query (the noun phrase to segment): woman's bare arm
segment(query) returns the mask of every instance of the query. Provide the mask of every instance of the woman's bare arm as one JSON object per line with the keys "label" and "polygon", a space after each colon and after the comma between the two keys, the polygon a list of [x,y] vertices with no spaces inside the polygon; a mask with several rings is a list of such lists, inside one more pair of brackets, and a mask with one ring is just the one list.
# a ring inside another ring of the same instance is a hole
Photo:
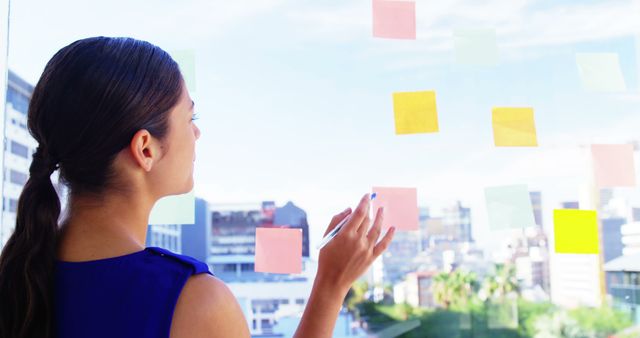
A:
{"label": "woman's bare arm", "polygon": [[[394,232],[394,227],[377,244],[381,231],[383,216],[383,210],[379,209],[373,226],[369,231],[369,210],[370,206],[368,194],[363,197],[351,218],[333,240],[323,248],[320,254],[318,271],[310,298],[294,338],[331,338],[338,315],[345,297],[352,283],[363,274],[380,254],[385,251],[392,239]],[[350,209],[334,217],[327,232],[331,231],[337,224],[350,214]]]}
{"label": "woman's bare arm", "polygon": [[[295,334],[295,338],[331,338],[342,303],[352,283],[367,270],[371,264],[388,246],[393,236],[393,228],[378,244],[382,223],[382,212],[378,213],[373,227],[369,231],[369,198],[367,194],[360,203],[351,219],[331,242],[320,253],[318,273],[300,324]],[[171,328],[171,338],[215,338],[219,337],[250,338],[250,333],[245,318],[238,303],[226,285],[220,280],[210,275],[202,274],[189,278],[178,299]],[[337,224],[350,214],[350,209],[334,217],[327,231],[331,231]]]}
{"label": "woman's bare arm", "polygon": [[170,337],[175,338],[226,338],[230,337],[239,338],[249,338],[250,334],[246,320],[236,299],[226,285],[220,280],[208,274],[199,274],[189,278],[180,295],[174,313]]}

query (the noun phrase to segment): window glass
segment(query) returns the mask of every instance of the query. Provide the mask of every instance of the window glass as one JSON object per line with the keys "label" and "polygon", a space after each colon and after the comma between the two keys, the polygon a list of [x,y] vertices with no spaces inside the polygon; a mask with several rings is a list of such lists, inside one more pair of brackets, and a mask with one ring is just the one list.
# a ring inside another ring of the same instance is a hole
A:
{"label": "window glass", "polygon": [[[392,212],[386,220],[401,229],[386,252],[349,292],[336,326],[339,337],[365,337],[388,329],[408,331],[403,337],[556,337],[563,327],[586,337],[622,336],[640,324],[640,195],[636,181],[640,168],[640,50],[639,1],[630,0],[554,1],[408,1],[370,0],[320,1],[269,0],[261,1],[114,1],[102,2],[21,0],[11,2],[10,30],[0,27],[0,52],[4,80],[0,81],[5,154],[0,161],[3,171],[3,213],[0,225],[0,249],[13,231],[20,189],[28,179],[31,152],[37,145],[27,131],[26,120],[30,96],[46,64],[57,50],[80,38],[95,36],[129,36],[151,42],[166,50],[179,63],[199,118],[195,123],[201,129],[194,166],[195,191],[157,204],[146,238],[148,246],[160,246],[207,263],[240,300],[252,334],[291,336],[308,299],[317,268],[319,243],[332,216],[355,204],[364,192],[383,191],[373,203]],[[256,228],[300,229],[302,273],[284,274],[256,272]],[[53,175],[62,202],[67,192]],[[8,0],[0,0],[0,20],[8,8]]]}

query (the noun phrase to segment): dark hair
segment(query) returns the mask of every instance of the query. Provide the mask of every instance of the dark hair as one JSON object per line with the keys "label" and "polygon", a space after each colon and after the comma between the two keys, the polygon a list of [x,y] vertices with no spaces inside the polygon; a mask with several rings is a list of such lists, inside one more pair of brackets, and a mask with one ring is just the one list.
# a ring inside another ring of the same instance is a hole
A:
{"label": "dark hair", "polygon": [[98,196],[114,185],[115,173],[111,165],[118,153],[128,145],[136,132],[144,128],[161,141],[168,132],[169,111],[178,103],[184,83],[177,64],[165,51],[147,42],[128,38],[95,37],[76,41],[58,51],[48,63],[33,92],[28,111],[28,131],[39,143],[29,170],[30,176],[19,198],[15,230],[5,246],[0,257],[0,337],[29,337],[48,338],[54,335],[53,291],[55,258],[57,246],[58,224],[61,208],[59,198],[49,177],[56,169],[60,168],[60,181],[68,187],[71,195],[91,194]]}

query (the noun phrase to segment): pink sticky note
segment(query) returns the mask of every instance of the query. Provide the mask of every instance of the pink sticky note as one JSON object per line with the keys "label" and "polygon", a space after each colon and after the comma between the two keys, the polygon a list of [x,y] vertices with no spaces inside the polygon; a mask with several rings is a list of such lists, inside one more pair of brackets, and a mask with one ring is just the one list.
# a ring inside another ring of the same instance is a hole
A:
{"label": "pink sticky note", "polygon": [[417,203],[417,188],[373,187],[373,192],[376,196],[372,203],[373,215],[375,216],[379,207],[384,207],[384,219],[383,228],[386,229],[393,226],[400,230],[412,231],[413,230],[418,230],[418,225],[419,215]]}
{"label": "pink sticky note", "polygon": [[372,0],[373,14],[373,36],[381,38],[402,39],[416,39],[416,13],[414,1],[400,1],[378,0]]}
{"label": "pink sticky note", "polygon": [[593,145],[591,146],[596,184],[598,188],[625,187],[634,187],[636,184],[635,170],[633,154],[633,146],[630,144],[621,144],[617,145]]}
{"label": "pink sticky note", "polygon": [[287,274],[301,273],[302,269],[302,229],[274,228],[256,228],[255,265],[255,272],[261,272]]}

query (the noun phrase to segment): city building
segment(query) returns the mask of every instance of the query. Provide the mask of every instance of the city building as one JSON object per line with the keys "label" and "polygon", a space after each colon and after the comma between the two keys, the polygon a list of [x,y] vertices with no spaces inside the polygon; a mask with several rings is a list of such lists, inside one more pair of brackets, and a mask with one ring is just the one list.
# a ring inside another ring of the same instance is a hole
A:
{"label": "city building", "polygon": [[509,256],[506,262],[514,265],[516,269],[516,274],[521,290],[525,294],[540,293],[539,289],[548,294],[550,287],[550,271],[548,239],[542,227],[532,227],[513,231],[511,239],[507,244]]}
{"label": "city building", "polygon": [[462,203],[458,201],[452,206],[444,208],[442,218],[443,224],[448,230],[453,237],[453,239],[460,243],[465,242],[473,242],[471,219],[471,208],[463,207]]}
{"label": "city building", "polygon": [[577,201],[566,201],[561,203],[561,209],[579,209],[579,202]]}
{"label": "city building", "polygon": [[[305,212],[290,202],[278,209],[273,202],[264,202],[260,204],[210,205],[210,222],[211,232],[210,249],[207,261],[215,275],[226,283],[240,303],[252,335],[257,337],[278,334],[276,326],[281,317],[302,313],[308,300],[317,268],[317,264],[308,258],[309,249],[308,226]],[[272,227],[275,226],[285,226],[303,229],[303,252],[308,254],[303,259],[303,270],[301,274],[293,275],[272,274],[255,272],[255,236],[257,227]]]}
{"label": "city building", "polygon": [[398,232],[394,235],[394,239],[390,244],[386,252],[382,254],[384,269],[384,284],[394,284],[404,279],[407,274],[414,271],[418,268],[419,263],[416,258],[420,252],[421,245],[420,236],[420,231],[406,231]]}
{"label": "city building", "polygon": [[628,313],[634,321],[636,325],[640,325],[640,253],[629,255],[621,256],[605,264],[607,290],[607,294],[611,296],[613,300],[613,306]]}
{"label": "city building", "polygon": [[147,247],[160,247],[166,249],[175,253],[182,254],[182,240],[181,242],[182,228],[180,224],[150,224],[147,229],[146,244]]}
{"label": "city building", "polygon": [[[355,319],[352,314],[343,309],[339,314],[331,338],[365,338],[372,336],[358,325],[359,324]],[[278,332],[278,337],[293,337],[301,320],[301,315],[289,315],[287,316],[282,316],[277,322],[274,327],[274,332]],[[275,337],[274,334],[268,337]]]}
{"label": "city building", "polygon": [[602,243],[604,259],[604,262],[608,262],[623,255],[624,245],[622,241],[622,235],[621,228],[626,223],[626,219],[617,217],[613,218],[606,218],[601,220],[602,228]]}
{"label": "city building", "polygon": [[[302,247],[303,245],[302,256],[308,258],[310,253],[309,230],[309,226],[307,222],[307,215],[304,210],[296,206],[292,202],[288,202],[282,207],[277,207],[274,212],[272,225],[277,226],[286,226],[290,228],[298,228],[302,230],[303,236],[303,240]],[[267,222],[270,218],[266,218]]]}
{"label": "city building", "polygon": [[[30,98],[34,87],[9,69],[8,76],[8,84],[6,94],[5,115],[5,137],[3,157],[4,165],[4,180],[2,186],[3,201],[2,208],[2,218],[0,224],[0,250],[13,232],[15,227],[18,199],[29,176],[29,169],[33,154],[36,150],[38,144],[31,136],[27,129],[27,115]],[[61,200],[61,205],[63,212],[66,206],[66,189],[59,183],[57,171],[51,178],[54,186]]]}
{"label": "city building", "polygon": [[194,224],[186,224],[181,226],[181,242],[182,254],[188,255],[201,261],[206,262],[210,254],[211,246],[211,211],[208,202],[200,198],[196,198],[195,203],[195,220]]}
{"label": "city building", "polygon": [[550,262],[551,264],[551,299],[554,304],[565,307],[571,308],[579,306],[587,306],[598,307],[602,305],[604,285],[602,285],[601,272],[600,256],[596,254],[562,254],[552,253]]}
{"label": "city building", "polygon": [[543,227],[542,208],[542,193],[538,191],[539,192],[530,192],[530,198],[534,215],[535,224],[539,227],[541,228]]}
{"label": "city building", "polygon": [[432,289],[433,281],[434,278],[440,271],[420,271],[407,274],[405,280],[394,285],[393,294],[394,292],[394,302],[397,304],[407,303],[414,307],[419,307],[432,308],[436,306]]}
{"label": "city building", "polygon": [[635,221],[621,225],[620,231],[622,236],[621,241],[623,245],[622,252],[624,256],[640,254],[640,222]]}

